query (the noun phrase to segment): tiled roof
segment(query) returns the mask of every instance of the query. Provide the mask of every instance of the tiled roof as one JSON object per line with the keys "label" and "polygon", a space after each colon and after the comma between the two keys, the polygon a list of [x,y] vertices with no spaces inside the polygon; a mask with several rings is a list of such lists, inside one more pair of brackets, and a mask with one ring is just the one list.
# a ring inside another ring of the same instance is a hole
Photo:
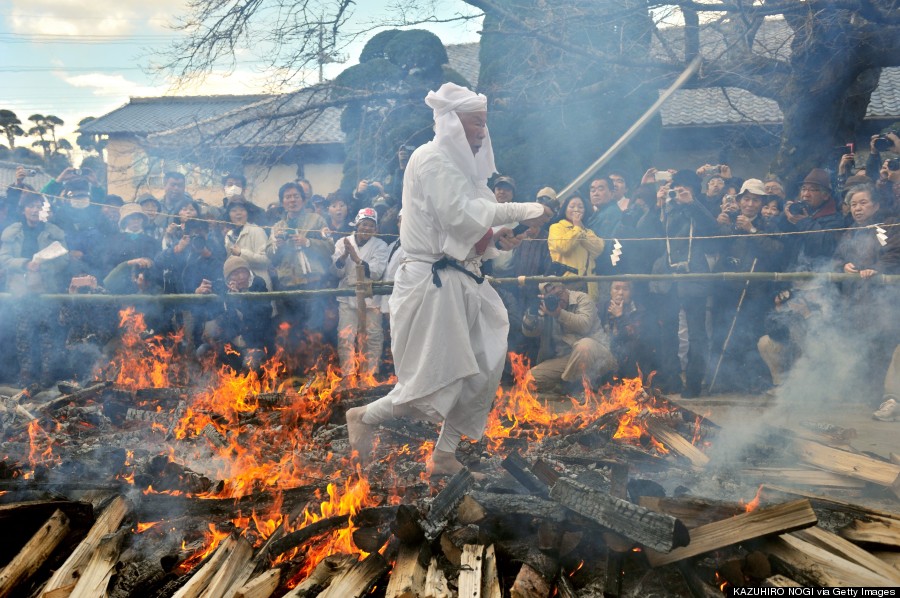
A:
{"label": "tiled roof", "polygon": [[310,109],[304,114],[307,107],[319,105],[330,100],[328,86],[316,86],[292,93],[266,97],[260,101],[201,121],[187,123],[182,126],[163,131],[147,137],[152,143],[163,145],[194,143],[216,136],[216,146],[277,146],[281,147],[305,144],[343,144],[344,135],[340,128],[340,109],[335,107],[320,109]]}
{"label": "tiled roof", "polygon": [[449,66],[465,78],[472,86],[477,87],[479,78],[480,66],[479,56],[480,46],[478,43],[469,43],[465,44],[455,44],[446,46]]}
{"label": "tiled roof", "polygon": [[900,68],[896,67],[882,68],[878,85],[870,97],[870,103],[867,109],[866,117],[871,118],[900,120]]}
{"label": "tiled roof", "polygon": [[158,132],[205,120],[258,102],[272,95],[224,95],[222,96],[168,96],[145,98],[131,98],[129,103],[80,127],[81,132],[91,134],[111,134],[124,133],[142,135]]}

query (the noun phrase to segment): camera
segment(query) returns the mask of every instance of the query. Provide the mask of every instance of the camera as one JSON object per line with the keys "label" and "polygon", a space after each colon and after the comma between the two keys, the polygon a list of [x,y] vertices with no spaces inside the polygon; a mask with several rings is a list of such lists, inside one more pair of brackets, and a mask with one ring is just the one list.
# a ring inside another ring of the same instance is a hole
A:
{"label": "camera", "polygon": [[200,251],[204,250],[207,246],[206,239],[201,233],[195,232],[190,235],[190,243],[192,250],[196,251]]}
{"label": "camera", "polygon": [[807,209],[805,202],[791,202],[787,207],[789,213],[796,216],[800,216],[805,214]]}
{"label": "camera", "polygon": [[667,193],[667,201],[675,201],[677,198],[677,194],[675,190],[669,190]]}
{"label": "camera", "polygon": [[897,135],[897,131],[891,131],[879,136],[874,140],[873,145],[877,152],[882,152],[889,151],[894,145],[892,140],[887,137],[888,134],[892,134]]}
{"label": "camera", "polygon": [[75,176],[82,176],[83,174],[83,169],[79,168],[74,170],[73,172]]}
{"label": "camera", "polygon": [[900,170],[900,159],[895,159],[888,160],[886,165],[889,171],[896,171]]}
{"label": "camera", "polygon": [[544,306],[547,312],[553,312],[558,309],[560,304],[560,300],[558,296],[554,295],[545,295],[543,299]]}
{"label": "camera", "polygon": [[670,172],[666,171],[657,171],[655,174],[655,181],[658,183],[662,183],[666,182],[671,181],[672,176]]}

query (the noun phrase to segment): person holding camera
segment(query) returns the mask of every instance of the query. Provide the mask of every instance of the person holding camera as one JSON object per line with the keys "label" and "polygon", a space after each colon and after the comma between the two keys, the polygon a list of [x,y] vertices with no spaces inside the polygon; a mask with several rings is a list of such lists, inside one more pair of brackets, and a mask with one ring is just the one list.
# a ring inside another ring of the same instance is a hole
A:
{"label": "person holding camera", "polygon": [[576,393],[582,389],[584,383],[592,384],[597,378],[616,369],[616,362],[609,348],[609,341],[599,319],[596,304],[588,294],[567,289],[562,283],[546,283],[541,286],[538,305],[529,309],[522,318],[522,330],[527,337],[540,337],[540,347],[536,363],[530,371],[539,392]]}
{"label": "person holding camera", "polygon": [[[776,290],[773,284],[767,281],[749,282],[738,282],[716,284],[712,305],[711,355],[709,381],[715,380],[715,387],[711,391],[732,391],[755,392],[770,386],[768,371],[757,350],[758,339],[765,334],[764,327],[766,313],[771,309],[771,298]],[[779,236],[766,235],[773,230],[762,215],[762,207],[767,197],[764,183],[758,179],[748,179],[743,183],[736,200],[737,212],[723,210],[718,217],[720,240],[720,258],[717,263],[716,272],[772,272],[781,270],[783,245]]]}
{"label": "person holding camera", "polygon": [[[700,281],[662,281],[650,282],[651,297],[660,322],[659,364],[660,372],[655,381],[665,390],[672,393],[681,392],[683,397],[696,397],[700,394],[708,357],[708,339],[706,327],[706,306],[710,284]],[[658,196],[657,204],[648,210],[640,224],[645,236],[663,239],[658,256],[654,259],[651,274],[709,273],[708,253],[712,253],[711,241],[695,238],[714,235],[716,230],[716,219],[700,200],[701,178],[692,170],[681,170],[673,173],[669,190]],[[684,386],[681,377],[681,363],[679,359],[679,313],[684,310],[688,331],[688,347]]]}
{"label": "person holding camera", "polygon": [[788,201],[782,214],[775,223],[782,232],[801,232],[807,234],[791,235],[786,238],[787,271],[809,271],[830,269],[831,261],[841,234],[839,230],[844,227],[844,220],[833,194],[831,178],[825,170],[814,167],[804,179],[801,186],[799,201]]}

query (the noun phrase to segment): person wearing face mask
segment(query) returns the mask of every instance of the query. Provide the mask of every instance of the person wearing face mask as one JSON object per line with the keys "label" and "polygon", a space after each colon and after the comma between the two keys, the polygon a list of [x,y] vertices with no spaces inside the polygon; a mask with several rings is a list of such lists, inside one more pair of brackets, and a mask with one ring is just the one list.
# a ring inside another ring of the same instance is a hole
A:
{"label": "person wearing face mask", "polygon": [[114,236],[108,252],[107,272],[111,271],[122,262],[139,259],[144,266],[149,268],[152,264],[152,259],[158,251],[156,240],[146,234],[144,228],[147,223],[148,219],[141,206],[135,203],[127,203],[119,211],[119,232]]}
{"label": "person wearing face mask", "polygon": [[89,182],[83,178],[66,182],[62,192],[62,199],[53,210],[52,221],[64,231],[70,253],[72,271],[93,275],[100,279],[108,273],[105,269],[107,264],[110,238],[101,228],[104,217],[99,204],[93,202]]}
{"label": "person wearing face mask", "polygon": [[228,174],[223,178],[224,196],[223,205],[227,205],[232,200],[237,198],[246,199],[244,193],[246,189],[246,179],[243,175],[235,174]]}

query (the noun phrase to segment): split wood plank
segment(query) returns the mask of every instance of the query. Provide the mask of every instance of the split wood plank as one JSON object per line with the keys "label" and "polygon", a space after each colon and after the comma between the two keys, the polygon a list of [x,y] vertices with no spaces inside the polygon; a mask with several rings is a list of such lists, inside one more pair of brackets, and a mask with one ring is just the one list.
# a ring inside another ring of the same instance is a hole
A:
{"label": "split wood plank", "polygon": [[900,493],[900,466],[890,463],[880,461],[864,455],[852,453],[827,446],[814,441],[795,439],[793,443],[794,449],[805,463],[836,473],[859,479],[889,488],[896,494]]}
{"label": "split wood plank", "polygon": [[496,553],[493,543],[485,549],[481,593],[482,598],[502,598],[502,592],[499,580]]}
{"label": "split wood plank", "polygon": [[756,480],[760,482],[783,482],[803,486],[816,486],[836,488],[864,488],[866,482],[860,479],[817,469],[791,468],[762,468],[748,468],[741,470],[740,475],[743,479]]}
{"label": "split wood plank", "polygon": [[335,554],[327,557],[318,563],[312,573],[292,590],[282,598],[307,598],[311,596],[315,596],[328,587],[334,578],[353,567],[358,561],[358,555]]}
{"label": "split wood plank", "polygon": [[577,598],[577,595],[573,586],[567,575],[561,570],[557,580],[556,587],[558,598]]}
{"label": "split wood plank", "polygon": [[362,598],[384,573],[388,571],[389,565],[379,553],[373,553],[346,571],[334,578],[328,588],[318,598]]}
{"label": "split wood plank", "polygon": [[866,568],[879,575],[900,584],[900,571],[879,559],[864,549],[833,533],[818,527],[812,527],[792,533],[791,535]]}
{"label": "split wood plank", "polygon": [[879,517],[875,517],[868,521],[856,520],[839,530],[839,536],[851,541],[900,547],[900,520]]}
{"label": "split wood plank", "polygon": [[644,423],[648,431],[654,438],[679,455],[689,460],[692,465],[697,468],[704,468],[709,462],[709,457],[683,437],[657,418],[647,418]]}
{"label": "split wood plank", "polygon": [[69,519],[61,510],[56,510],[50,517],[31,538],[7,566],[0,573],[0,598],[4,598],[12,593],[15,588],[36,572],[66,536],[69,530]]}
{"label": "split wood plank", "polygon": [[207,587],[201,595],[202,598],[223,598],[229,593],[229,589],[238,581],[236,587],[242,586],[246,579],[238,580],[241,573],[252,558],[253,552],[253,547],[245,537],[239,537],[236,542],[234,548],[228,556],[221,564]]}
{"label": "split wood plank", "polygon": [[552,487],[561,476],[551,465],[539,457],[531,467],[532,472],[548,487]]}
{"label": "split wood plank", "polygon": [[900,572],[900,552],[893,551],[877,550],[870,553],[883,562],[895,568]]}
{"label": "split wood plank", "polygon": [[173,596],[173,598],[198,598],[208,586],[220,568],[226,561],[237,545],[237,538],[232,534],[223,540],[215,550],[214,554],[209,558]]}
{"label": "split wood plank", "polygon": [[280,569],[276,568],[269,570],[258,576],[241,587],[235,592],[233,598],[269,598],[275,591],[280,583],[281,575]]}
{"label": "split wood plank", "polygon": [[758,509],[751,512],[725,519],[695,528],[690,531],[690,544],[666,554],[648,548],[645,553],[651,566],[656,567],[671,563],[748,540],[777,533],[784,533],[816,525],[817,517],[808,500],[803,499],[787,503]]}
{"label": "split wood plank", "polygon": [[788,534],[785,534],[769,542],[765,550],[774,558],[787,566],[791,577],[805,584],[822,585],[829,587],[851,587],[856,586],[895,587],[894,582],[840,556]]}
{"label": "split wood plank", "polygon": [[416,598],[423,593],[425,584],[426,570],[419,561],[422,546],[401,545],[398,555],[387,586],[385,598]]}
{"label": "split wood plank", "polygon": [[105,536],[99,541],[84,570],[79,572],[80,576],[70,594],[65,594],[72,598],[95,598],[99,596],[106,596],[110,580],[114,574],[126,533],[117,533]]}
{"label": "split wood plank", "polygon": [[439,566],[437,559],[433,557],[430,562],[426,575],[425,588],[423,594],[423,598],[451,598],[453,594],[450,589],[445,574]]}
{"label": "split wood plank", "polygon": [[471,544],[464,545],[461,557],[461,563],[458,581],[458,594],[459,598],[481,598],[483,566],[483,562],[484,546]]}
{"label": "split wood plank", "polygon": [[513,585],[510,591],[511,598],[547,598],[550,594],[551,589],[550,584],[540,573],[527,564],[523,564],[517,575]]}
{"label": "split wood plank", "polygon": [[[116,531],[131,507],[130,503],[122,496],[117,496],[104,510],[91,528],[83,541],[79,544],[62,565],[53,575],[43,589],[41,596],[46,596],[47,593],[67,587],[73,587],[83,575],[83,571],[90,561],[95,550],[103,537]],[[63,598],[69,594],[66,593],[55,593],[54,598]]]}
{"label": "split wood plank", "polygon": [[768,484],[763,484],[760,489],[760,496],[762,500],[769,501],[780,499],[790,496],[794,496],[807,498],[814,505],[842,512],[859,515],[865,517],[882,517],[888,519],[900,519],[900,513],[878,509],[812,493],[807,491]]}
{"label": "split wood plank", "polygon": [[667,552],[681,546],[686,546],[690,540],[687,529],[682,522],[668,515],[657,513],[623,499],[618,498],[594,490],[567,478],[561,478],[551,490],[551,497],[561,504],[581,515],[636,542],[662,552]]}

